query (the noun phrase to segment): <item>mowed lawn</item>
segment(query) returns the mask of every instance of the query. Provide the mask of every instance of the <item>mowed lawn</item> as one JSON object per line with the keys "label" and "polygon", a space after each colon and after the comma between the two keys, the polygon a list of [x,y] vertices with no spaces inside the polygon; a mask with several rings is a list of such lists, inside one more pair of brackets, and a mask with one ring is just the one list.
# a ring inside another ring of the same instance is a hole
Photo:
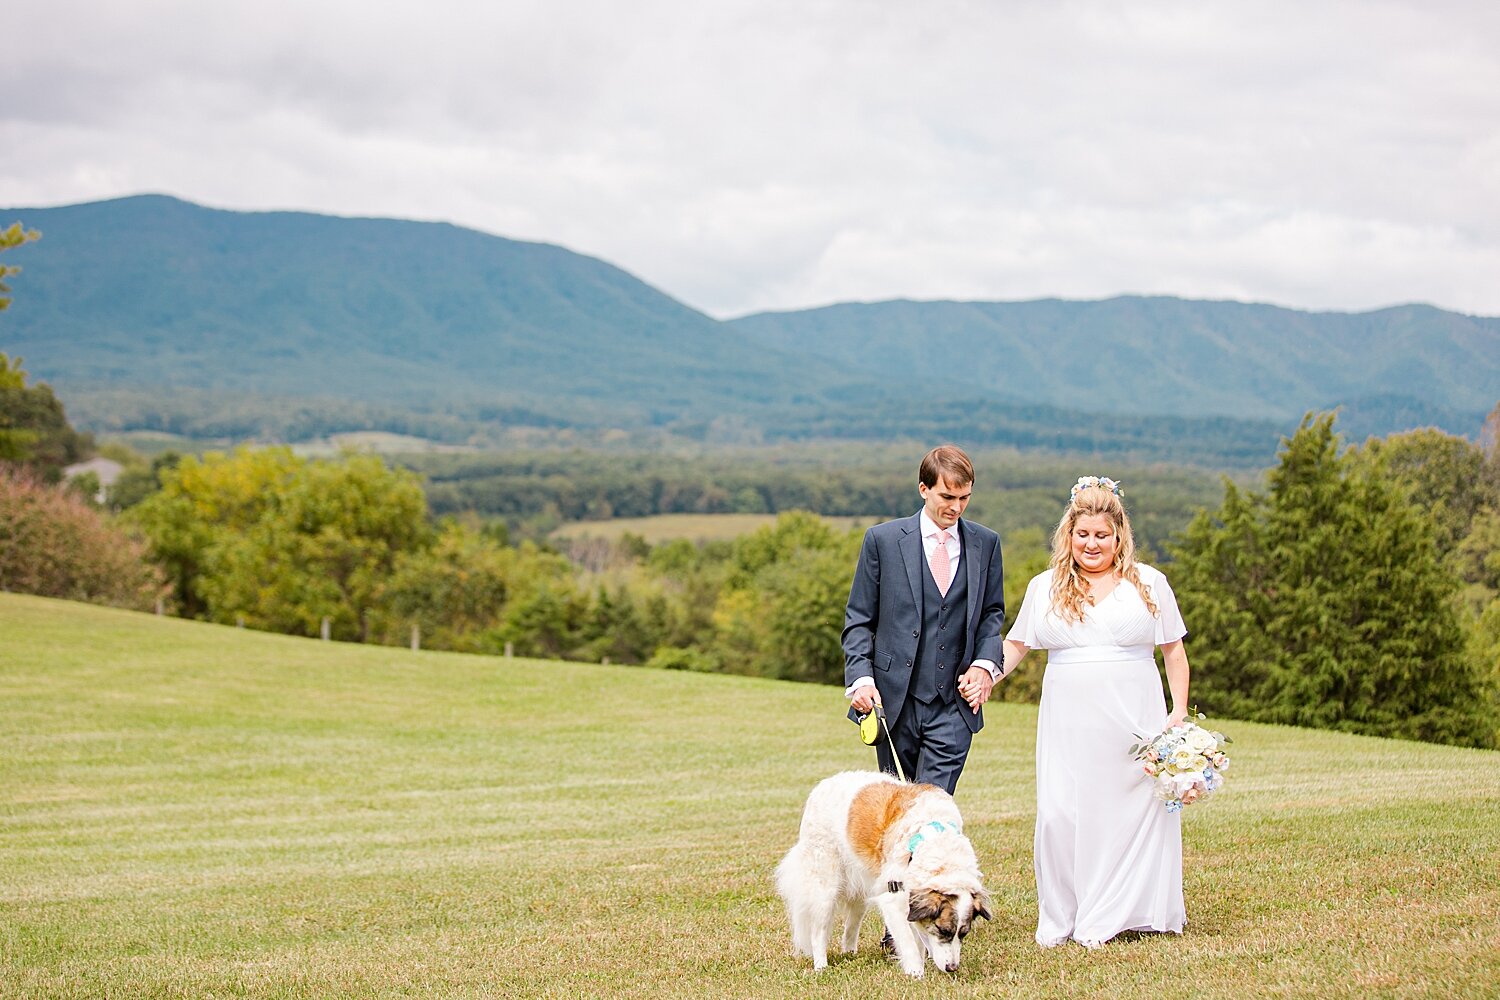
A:
{"label": "mowed lawn", "polygon": [[879,923],[867,921],[859,950],[818,975],[792,954],[771,871],[796,834],[802,798],[821,776],[869,763],[834,689],[737,678],[331,644],[12,595],[0,595],[0,997],[1097,997],[1496,997],[1500,985],[1500,754],[1224,721],[1238,748],[1227,790],[1184,816],[1190,925],[1182,937],[1141,936],[1094,951],[1034,946],[1035,899],[1030,870],[1034,709],[994,705],[957,795],[996,902],[996,919],[970,936],[959,974],[908,981],[878,953]]}

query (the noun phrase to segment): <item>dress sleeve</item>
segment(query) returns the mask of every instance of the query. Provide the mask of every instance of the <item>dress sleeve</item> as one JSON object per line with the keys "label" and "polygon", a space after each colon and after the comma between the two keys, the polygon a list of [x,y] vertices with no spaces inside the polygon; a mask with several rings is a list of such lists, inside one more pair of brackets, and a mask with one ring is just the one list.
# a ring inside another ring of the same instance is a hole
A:
{"label": "dress sleeve", "polygon": [[1151,590],[1159,611],[1155,624],[1155,644],[1159,646],[1181,639],[1188,633],[1174,594],[1164,574],[1155,571],[1151,577]]}
{"label": "dress sleeve", "polygon": [[1006,638],[1011,641],[1021,642],[1030,649],[1040,648],[1040,641],[1037,634],[1039,617],[1044,614],[1048,598],[1046,581],[1048,574],[1044,573],[1033,578],[1029,583],[1019,611]]}

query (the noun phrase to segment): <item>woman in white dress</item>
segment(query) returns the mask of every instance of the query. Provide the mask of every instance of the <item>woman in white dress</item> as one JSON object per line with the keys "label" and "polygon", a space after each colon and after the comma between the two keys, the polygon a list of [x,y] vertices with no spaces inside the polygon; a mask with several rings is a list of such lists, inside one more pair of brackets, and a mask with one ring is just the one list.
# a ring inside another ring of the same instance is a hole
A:
{"label": "woman in white dress", "polygon": [[[1021,608],[1004,644],[1004,674],[1010,673],[1030,649],[1048,649],[1037,733],[1037,817],[1034,842],[1034,866],[1039,901],[1038,944],[1051,948],[1071,939],[1093,949],[1126,930],[1181,932],[1186,919],[1183,899],[1180,816],[1165,809],[1127,749],[1134,743],[1185,719],[1190,670],[1182,640],[1186,630],[1171,589],[1162,573],[1135,560],[1133,537],[1116,482],[1085,476],[1074,486],[1070,503],[1054,534],[1051,568],[1030,581]],[[1161,646],[1173,705],[1169,715],[1153,653]]]}

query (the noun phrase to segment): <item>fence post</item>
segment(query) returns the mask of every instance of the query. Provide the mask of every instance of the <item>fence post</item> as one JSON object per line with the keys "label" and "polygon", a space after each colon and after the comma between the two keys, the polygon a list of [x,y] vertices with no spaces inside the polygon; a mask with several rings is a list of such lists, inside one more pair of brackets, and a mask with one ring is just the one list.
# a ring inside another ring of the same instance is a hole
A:
{"label": "fence post", "polygon": [[411,638],[410,647],[412,651],[420,651],[420,625],[413,623],[411,631]]}
{"label": "fence post", "polygon": [[513,656],[513,641],[506,641],[504,648],[504,656],[509,657]]}
{"label": "fence post", "polygon": [[162,598],[158,597],[155,602],[155,614],[158,616],[164,616],[164,601]]}
{"label": "fence post", "polygon": [[329,617],[326,616],[322,618],[321,627],[321,638],[325,641],[329,641],[331,637],[331,622]]}
{"label": "fence post", "polygon": [[245,628],[245,616],[241,613],[236,614],[236,627],[241,628]]}

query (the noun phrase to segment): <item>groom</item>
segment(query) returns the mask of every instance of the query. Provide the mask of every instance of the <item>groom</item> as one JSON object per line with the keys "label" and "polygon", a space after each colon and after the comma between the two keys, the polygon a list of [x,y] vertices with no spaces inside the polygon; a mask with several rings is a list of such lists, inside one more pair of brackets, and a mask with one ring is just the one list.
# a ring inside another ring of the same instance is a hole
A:
{"label": "groom", "polygon": [[[856,721],[879,701],[883,706],[902,771],[910,780],[930,783],[953,793],[974,736],[984,723],[980,710],[1001,670],[1004,605],[1000,540],[991,529],[960,519],[972,493],[974,471],[968,456],[956,446],[946,445],[930,450],[919,466],[919,488],[924,507],[913,516],[876,525],[865,533],[848,601],[842,639],[851,719]],[[896,774],[889,740],[882,739],[875,745],[880,770]]]}

